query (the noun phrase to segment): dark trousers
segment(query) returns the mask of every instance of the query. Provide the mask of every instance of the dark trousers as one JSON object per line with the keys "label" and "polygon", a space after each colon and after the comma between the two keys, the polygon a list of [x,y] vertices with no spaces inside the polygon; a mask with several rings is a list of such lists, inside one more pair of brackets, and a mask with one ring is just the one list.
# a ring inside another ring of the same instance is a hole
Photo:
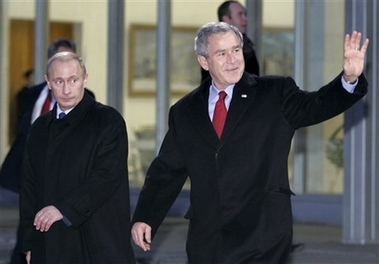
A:
{"label": "dark trousers", "polygon": [[16,239],[16,243],[14,248],[12,252],[10,264],[26,264],[26,256],[22,251],[21,253],[20,244],[21,239],[20,234],[20,225],[18,225]]}

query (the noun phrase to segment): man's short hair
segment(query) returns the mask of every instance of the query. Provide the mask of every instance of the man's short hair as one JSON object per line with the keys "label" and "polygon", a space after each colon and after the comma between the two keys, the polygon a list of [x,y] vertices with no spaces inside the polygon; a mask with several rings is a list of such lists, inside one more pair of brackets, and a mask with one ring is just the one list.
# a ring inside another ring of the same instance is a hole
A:
{"label": "man's short hair", "polygon": [[222,21],[222,17],[226,15],[226,16],[230,17],[230,12],[229,8],[230,4],[235,3],[240,3],[237,1],[226,1],[224,2],[219,6],[217,14],[218,14],[218,18],[220,22]]}
{"label": "man's short hair", "polygon": [[204,25],[198,29],[197,34],[194,41],[194,48],[196,55],[199,55],[208,58],[209,54],[209,38],[211,35],[218,34],[224,34],[228,32],[233,32],[237,37],[239,41],[241,48],[243,47],[243,37],[241,33],[238,29],[238,28],[225,22],[211,22]]}
{"label": "man's short hair", "polygon": [[81,57],[78,55],[72,52],[64,51],[66,52],[60,52],[53,55],[48,61],[46,68],[46,76],[49,77],[52,66],[55,61],[65,62],[70,61],[76,61],[79,63],[79,67],[81,72],[84,77],[87,73],[86,67]]}
{"label": "man's short hair", "polygon": [[48,59],[49,59],[55,54],[57,53],[59,48],[62,47],[64,47],[71,50],[71,51],[75,53],[76,51],[76,46],[74,42],[68,39],[60,38],[61,39],[57,39],[52,43],[51,43],[48,49],[48,55],[47,53]]}

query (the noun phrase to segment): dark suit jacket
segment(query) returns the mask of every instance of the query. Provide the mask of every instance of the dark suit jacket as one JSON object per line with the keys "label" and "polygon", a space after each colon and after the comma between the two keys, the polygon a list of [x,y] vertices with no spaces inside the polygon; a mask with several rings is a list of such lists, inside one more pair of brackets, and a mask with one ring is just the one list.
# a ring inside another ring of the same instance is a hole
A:
{"label": "dark suit jacket", "polygon": [[[130,242],[130,210],[127,159],[128,147],[126,127],[124,120],[120,114],[114,109],[96,102],[89,95],[85,94],[83,99],[65,118],[60,120],[56,119],[56,107],[51,111],[39,117],[33,124],[26,144],[20,194],[20,222],[22,238],[22,252],[32,250],[32,263],[134,263],[134,257]],[[47,205],[54,205],[72,224],[69,228],[62,220],[54,223],[48,232],[39,232],[33,226],[33,220],[37,212]]]}
{"label": "dark suit jacket", "polygon": [[[27,105],[24,113],[18,125],[18,129],[16,138],[12,145],[10,150],[7,155],[1,167],[0,172],[0,185],[3,187],[15,192],[19,192],[20,180],[21,176],[22,158],[23,153],[26,139],[31,125],[32,114],[34,106],[44,87],[46,86],[46,82],[43,82],[28,89],[27,101]],[[87,89],[86,90],[91,97],[96,98],[93,92]]]}
{"label": "dark suit jacket", "polygon": [[235,86],[223,133],[220,141],[212,126],[208,113],[208,101],[210,78],[203,82],[199,87],[172,106],[169,115],[169,129],[162,144],[159,154],[151,164],[135,210],[133,222],[141,221],[151,225],[154,234],[180,191],[187,177],[191,180],[190,202],[191,206],[187,216],[190,220],[187,244],[187,252],[190,263],[285,263],[288,257],[292,241],[292,217],[290,197],[292,193],[288,182],[287,161],[293,135],[298,128],[319,123],[343,112],[364,96],[367,91],[367,82],[362,75],[353,95],[349,93],[342,87],[341,74],[317,92],[300,91],[291,77],[258,77],[245,73],[242,78]]}

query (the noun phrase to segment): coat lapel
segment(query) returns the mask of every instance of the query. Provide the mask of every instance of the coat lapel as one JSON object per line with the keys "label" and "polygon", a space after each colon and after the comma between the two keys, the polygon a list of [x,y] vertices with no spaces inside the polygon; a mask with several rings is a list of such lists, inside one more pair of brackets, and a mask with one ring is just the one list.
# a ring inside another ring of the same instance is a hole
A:
{"label": "coat lapel", "polygon": [[189,95],[188,112],[188,116],[194,126],[199,130],[200,134],[215,146],[219,145],[223,141],[228,137],[243,115],[255,97],[256,91],[254,87],[257,83],[255,78],[245,72],[241,80],[236,85],[233,92],[233,97],[229,109],[221,141],[219,140],[210,120],[208,112],[208,102],[210,81],[202,83],[199,88]]}
{"label": "coat lapel", "polygon": [[83,99],[79,103],[64,119],[60,120],[56,119],[57,104],[55,104],[53,110],[49,112],[50,116],[49,117],[50,121],[49,136],[51,147],[54,149],[63,143],[65,138],[72,130],[76,128],[83,118],[96,102],[92,97],[85,93]]}
{"label": "coat lapel", "polygon": [[253,87],[257,85],[256,79],[250,75],[245,72],[240,81],[234,87],[232,100],[229,108],[225,125],[221,139],[222,141],[226,139],[232,132],[242,117],[245,113],[247,109],[251,104],[256,94],[256,89]]}
{"label": "coat lapel", "polygon": [[209,117],[208,108],[208,102],[210,82],[210,77],[209,80],[202,83],[193,93],[189,94],[189,101],[187,107],[187,112],[189,119],[193,125],[206,140],[210,142],[215,146],[218,146],[219,140]]}

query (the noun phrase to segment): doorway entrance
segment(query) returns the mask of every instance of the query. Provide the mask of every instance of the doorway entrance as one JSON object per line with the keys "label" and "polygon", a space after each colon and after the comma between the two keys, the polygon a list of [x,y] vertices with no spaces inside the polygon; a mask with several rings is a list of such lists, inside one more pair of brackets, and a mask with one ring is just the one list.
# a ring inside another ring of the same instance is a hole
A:
{"label": "doorway entrance", "polygon": [[[10,23],[9,68],[9,87],[8,85],[9,103],[9,143],[11,144],[15,137],[17,130],[18,117],[16,96],[25,84],[24,73],[34,67],[34,20],[24,20],[12,19]],[[58,38],[62,38],[73,39],[74,33],[74,23],[56,22],[50,22],[49,31],[49,43]],[[46,60],[47,58],[47,50],[46,52]]]}

